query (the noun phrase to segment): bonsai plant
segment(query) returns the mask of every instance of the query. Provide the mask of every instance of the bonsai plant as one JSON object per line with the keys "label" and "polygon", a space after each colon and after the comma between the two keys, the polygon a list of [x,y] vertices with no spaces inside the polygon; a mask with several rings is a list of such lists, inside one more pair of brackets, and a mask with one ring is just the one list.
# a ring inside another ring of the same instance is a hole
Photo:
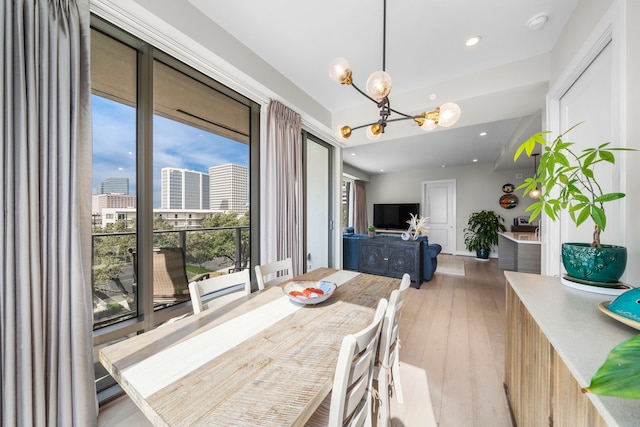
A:
{"label": "bonsai plant", "polygon": [[369,235],[370,238],[374,238],[375,236],[376,231],[376,227],[371,225],[367,228]]}
{"label": "bonsai plant", "polygon": [[562,243],[562,261],[569,276],[580,282],[617,282],[626,268],[626,248],[619,246],[601,244],[600,236],[608,224],[603,204],[626,197],[624,193],[617,192],[605,193],[598,181],[594,172],[595,166],[603,162],[615,164],[614,151],[628,151],[633,149],[611,147],[609,142],[576,153],[573,148],[574,143],[565,141],[565,135],[577,126],[577,124],[558,136],[548,145],[544,137],[549,131],[536,133],[520,145],[514,156],[514,162],[524,151],[530,157],[538,144],[544,148],[534,177],[528,178],[517,189],[524,189],[524,193],[535,190],[540,190],[540,198],[525,210],[531,212],[531,221],[543,212],[553,221],[558,220],[560,211],[567,209],[572,221],[577,227],[590,218],[595,223],[591,243]]}
{"label": "bonsai plant", "polygon": [[497,245],[498,241],[498,232],[507,230],[503,224],[504,218],[493,211],[484,210],[472,213],[469,218],[467,226],[464,230],[464,240],[467,250],[472,251],[476,251],[477,259],[488,259],[490,251],[492,246]]}

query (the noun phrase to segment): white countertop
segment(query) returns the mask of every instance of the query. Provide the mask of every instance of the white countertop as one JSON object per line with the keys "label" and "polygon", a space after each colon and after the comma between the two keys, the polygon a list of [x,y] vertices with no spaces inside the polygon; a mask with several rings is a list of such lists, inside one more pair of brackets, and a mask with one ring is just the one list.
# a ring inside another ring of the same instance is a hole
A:
{"label": "white countertop", "polygon": [[520,243],[527,244],[542,244],[538,237],[535,233],[527,232],[499,232],[499,235],[501,235],[508,239],[520,244]]}
{"label": "white countertop", "polygon": [[[605,360],[610,350],[623,341],[637,335],[638,331],[607,316],[598,309],[599,302],[611,300],[616,297],[582,291],[570,288],[561,284],[559,278],[539,275],[506,271],[505,276],[509,283],[582,388],[588,386],[592,376]],[[603,396],[586,393],[609,426],[638,426],[640,418],[640,400],[634,400]]]}

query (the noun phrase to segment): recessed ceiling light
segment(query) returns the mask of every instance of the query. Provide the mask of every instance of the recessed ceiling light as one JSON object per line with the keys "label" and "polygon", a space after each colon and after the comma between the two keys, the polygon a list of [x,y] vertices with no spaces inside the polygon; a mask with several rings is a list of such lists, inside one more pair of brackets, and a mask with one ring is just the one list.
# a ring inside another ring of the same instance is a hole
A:
{"label": "recessed ceiling light", "polygon": [[487,134],[487,132],[482,132],[481,131],[480,136],[486,136]]}
{"label": "recessed ceiling light", "polygon": [[437,94],[433,93],[429,95],[429,100],[432,101],[436,100],[437,98]]}
{"label": "recessed ceiling light", "polygon": [[352,151],[351,156],[356,156],[356,154],[357,153],[353,152]]}
{"label": "recessed ceiling light", "polygon": [[543,26],[547,21],[549,16],[544,14],[540,14],[535,16],[528,20],[527,25],[527,27],[531,30],[537,30]]}
{"label": "recessed ceiling light", "polygon": [[443,168],[444,168],[447,166],[444,164],[440,166]]}
{"label": "recessed ceiling light", "polygon": [[470,38],[465,43],[467,47],[471,47],[477,45],[482,39],[482,37],[480,36],[474,36]]}
{"label": "recessed ceiling light", "polygon": [[478,162],[478,159],[473,159],[473,162]]}
{"label": "recessed ceiling light", "polygon": [[384,172],[384,169],[380,169],[380,172]]}

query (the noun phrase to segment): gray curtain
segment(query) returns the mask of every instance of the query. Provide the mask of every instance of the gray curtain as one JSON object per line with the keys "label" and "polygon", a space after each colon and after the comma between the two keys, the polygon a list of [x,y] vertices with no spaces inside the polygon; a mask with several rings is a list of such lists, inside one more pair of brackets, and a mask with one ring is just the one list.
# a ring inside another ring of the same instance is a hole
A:
{"label": "gray curtain", "polygon": [[266,122],[266,134],[261,143],[261,169],[262,173],[261,188],[261,263],[268,263],[291,257],[293,266],[294,275],[302,273],[303,249],[303,175],[302,152],[302,128],[300,115],[277,101],[271,101],[267,107]]}
{"label": "gray curtain", "polygon": [[5,0],[0,8],[0,99],[2,103],[0,125],[3,135],[3,145],[0,154],[0,187],[4,193],[0,200],[0,353],[0,418],[2,426],[95,426],[97,411],[92,350],[92,292],[90,283],[91,251],[90,205],[91,201],[91,128],[89,54],[89,0]]}
{"label": "gray curtain", "polygon": [[354,210],[355,214],[354,219],[354,231],[357,233],[367,233],[368,221],[367,209],[366,202],[366,196],[365,185],[364,181],[356,180],[354,183]]}

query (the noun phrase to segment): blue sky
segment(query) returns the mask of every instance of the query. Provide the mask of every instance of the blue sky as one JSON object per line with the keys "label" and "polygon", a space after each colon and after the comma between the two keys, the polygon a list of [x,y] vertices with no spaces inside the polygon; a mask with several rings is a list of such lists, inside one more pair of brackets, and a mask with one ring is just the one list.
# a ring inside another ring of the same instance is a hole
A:
{"label": "blue sky", "polygon": [[[231,163],[239,164],[248,167],[249,149],[248,145],[159,116],[154,116],[153,184],[154,188],[154,207],[160,207],[160,170],[165,167],[183,168],[208,173],[208,167]],[[94,95],[92,99],[93,117],[93,175],[92,188],[95,195],[97,185],[109,177],[122,177],[129,178],[129,194],[136,194],[135,158],[135,125],[136,121],[134,108]]]}

